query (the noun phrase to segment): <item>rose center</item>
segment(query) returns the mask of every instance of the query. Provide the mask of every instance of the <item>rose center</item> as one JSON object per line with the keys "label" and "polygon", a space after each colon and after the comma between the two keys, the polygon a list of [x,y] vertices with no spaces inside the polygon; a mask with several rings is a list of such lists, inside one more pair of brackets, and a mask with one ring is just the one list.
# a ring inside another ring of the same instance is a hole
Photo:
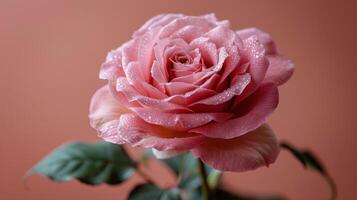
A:
{"label": "rose center", "polygon": [[191,57],[189,55],[183,54],[177,54],[173,56],[170,60],[174,63],[186,64],[190,64],[192,61]]}
{"label": "rose center", "polygon": [[201,63],[200,62],[200,54],[195,51],[188,52],[182,51],[178,51],[173,54],[169,57],[169,61],[167,66],[167,70],[169,74],[169,80],[171,80],[178,77],[187,76],[200,70]]}

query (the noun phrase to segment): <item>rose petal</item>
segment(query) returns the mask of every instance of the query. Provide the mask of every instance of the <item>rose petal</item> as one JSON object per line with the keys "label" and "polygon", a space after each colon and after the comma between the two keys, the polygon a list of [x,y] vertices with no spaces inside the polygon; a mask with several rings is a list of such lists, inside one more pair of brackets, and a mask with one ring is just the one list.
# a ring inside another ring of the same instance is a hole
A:
{"label": "rose petal", "polygon": [[[199,85],[203,84],[206,80],[210,79],[211,76],[220,72],[223,67],[225,61],[228,56],[228,55],[224,47],[223,47],[219,49],[219,54],[218,61],[215,65],[205,69],[200,72],[190,74],[190,75],[180,77],[172,79],[171,81],[178,82],[182,82],[195,83],[193,84]],[[189,82],[192,81],[194,82]]]}
{"label": "rose petal", "polygon": [[130,62],[137,61],[138,50],[139,40],[137,39],[135,40],[131,40],[127,42],[122,45],[122,64],[124,71],[125,69],[125,68]]}
{"label": "rose petal", "polygon": [[200,16],[202,18],[209,21],[214,24],[221,23],[225,24],[227,22],[219,21],[218,21],[214,13],[211,13],[207,14]]}
{"label": "rose petal", "polygon": [[209,68],[211,70],[214,72],[220,72],[223,67],[223,65],[226,60],[228,56],[228,54],[225,47],[221,47],[220,49],[219,47],[218,60],[217,64]]}
{"label": "rose petal", "polygon": [[157,125],[171,129],[176,130],[182,131],[186,131],[206,124],[213,121],[218,122],[223,122],[229,119],[233,115],[229,113],[180,113],[182,114],[174,113],[166,113],[156,109],[136,108],[129,108],[142,119],[148,123]]}
{"label": "rose petal", "polygon": [[227,78],[238,66],[239,60],[240,62],[240,57],[237,46],[232,46],[230,49],[229,47],[228,56],[224,64],[224,66],[222,76],[220,81],[217,85],[217,91],[222,91],[224,88],[225,82],[227,82]]}
{"label": "rose petal", "polygon": [[104,135],[102,134],[108,135],[108,141],[118,143],[123,143],[123,141],[116,137],[113,133],[116,132],[117,127],[118,123],[116,120],[123,114],[130,112],[126,107],[118,102],[114,97],[110,91],[109,85],[105,85],[96,92],[92,98],[90,106],[89,117],[90,121],[90,125],[98,131],[99,136]]}
{"label": "rose petal", "polygon": [[181,82],[171,82],[164,84],[165,87],[168,95],[171,96],[173,95],[184,94],[197,88],[198,86],[192,84]]}
{"label": "rose petal", "polygon": [[212,29],[204,35],[204,37],[208,37],[218,48],[223,47],[224,47],[228,48],[232,46],[234,41],[235,41],[236,33],[227,27],[222,26],[218,26]]}
{"label": "rose petal", "polygon": [[185,41],[189,43],[190,42],[196,38],[202,35],[205,31],[204,29],[198,26],[188,25],[189,26],[184,26],[184,27],[178,30],[171,35],[170,38],[181,38],[185,40]]}
{"label": "rose petal", "polygon": [[113,121],[109,121],[103,124],[102,125],[101,127],[97,128],[98,133],[98,137],[103,138],[105,141],[116,144],[123,144],[127,143],[125,140],[120,137],[119,136],[118,134],[119,120],[111,120]]}
{"label": "rose petal", "polygon": [[[262,44],[258,40],[257,36],[255,35],[243,40],[244,48],[242,52],[242,66],[249,66],[247,71],[251,76],[251,82],[240,96],[235,102],[234,107],[241,101],[248,97],[258,89],[264,79],[269,65],[269,61],[265,55],[265,50]],[[242,69],[238,69],[239,72]],[[239,76],[239,73],[235,74]]]}
{"label": "rose petal", "polygon": [[106,85],[104,86],[98,90],[96,92],[93,96],[90,104],[89,115],[91,126],[94,128],[98,128],[101,124],[109,121],[113,119],[118,118],[122,113],[126,113],[129,111],[125,107],[116,100],[110,91],[109,87],[110,86]]}
{"label": "rose petal", "polygon": [[209,21],[203,16],[183,16],[183,17],[175,19],[163,27],[158,34],[160,39],[167,37],[171,35],[177,30],[188,25],[198,26],[207,31],[214,27],[216,25],[215,24]]}
{"label": "rose petal", "polygon": [[164,99],[166,101],[180,105],[186,106],[192,104],[192,103],[208,97],[216,94],[216,92],[214,90],[208,89],[201,87],[197,87],[197,88],[191,91],[184,94],[179,94],[173,95],[169,97]]}
{"label": "rose petal", "polygon": [[215,95],[202,100],[196,102],[190,105],[191,106],[202,104],[207,105],[218,105],[226,102],[232,99],[232,98],[241,94],[250,82],[251,79],[249,74],[247,72],[246,74],[239,76],[236,81],[232,84],[232,86],[222,92]]}
{"label": "rose petal", "polygon": [[150,19],[141,27],[133,34],[133,37],[139,37],[149,30],[150,29],[161,26],[164,26],[169,23],[173,20],[184,16],[181,14],[162,14],[153,17]]}
{"label": "rose petal", "polygon": [[180,77],[177,77],[171,80],[171,82],[182,82],[191,84],[199,81],[205,78],[206,78],[207,74],[207,71],[209,70],[204,70],[204,71],[193,73],[189,75]]}
{"label": "rose petal", "polygon": [[209,67],[217,64],[218,60],[218,52],[217,48],[215,44],[209,41],[209,38],[204,37],[201,37],[197,38],[192,41],[191,41],[190,45],[192,48],[196,48],[200,49],[200,51],[204,60],[206,66]]}
{"label": "rose petal", "polygon": [[151,70],[151,76],[153,79],[155,84],[153,85],[157,88],[161,91],[161,92],[166,93],[164,86],[162,84],[167,82],[168,80],[168,76],[165,71],[156,60],[153,63]]}
{"label": "rose petal", "polygon": [[[170,42],[172,41],[167,38],[161,40],[160,39],[154,47],[155,61],[157,61],[159,66],[163,68],[164,68],[165,65],[166,67],[168,55],[173,51],[171,50],[166,50],[169,48],[173,48]],[[166,68],[165,70],[161,70],[163,71],[166,73],[167,73]]]}
{"label": "rose petal", "polygon": [[267,57],[269,61],[269,67],[266,74],[264,81],[265,82],[273,82],[278,85],[281,85],[285,83],[292,75],[294,71],[294,65],[290,60],[285,58],[286,57],[275,55],[269,55]]}
{"label": "rose petal", "polygon": [[240,116],[221,123],[217,123],[213,122],[207,125],[197,128],[190,130],[190,132],[200,133],[208,137],[215,138],[220,138],[229,139],[241,136],[255,129],[261,125],[266,121],[266,117],[270,115],[274,111],[278,104],[278,91],[276,85],[272,83],[268,83],[263,85],[254,93],[242,102],[239,105],[233,112]]}
{"label": "rose petal", "polygon": [[258,39],[261,44],[263,44],[266,51],[266,54],[275,54],[277,53],[277,49],[273,40],[269,34],[259,29],[255,28],[246,28],[248,29],[243,29],[236,32],[242,40],[246,39],[254,35],[257,36]]}
{"label": "rose petal", "polygon": [[279,153],[279,146],[273,132],[268,125],[262,125],[262,126],[240,137],[228,140],[220,139],[210,139],[206,142],[198,147],[192,150],[193,154],[198,157],[206,164],[216,169],[224,171],[232,171],[241,172],[255,169],[262,166],[267,166],[274,163]]}
{"label": "rose petal", "polygon": [[149,30],[139,38],[138,37],[139,42],[138,47],[138,54],[137,58],[141,66],[141,71],[143,75],[143,79],[147,82],[150,80],[151,64],[152,66],[154,54],[153,47],[156,44],[158,35],[156,34],[159,30],[158,28],[154,28]]}
{"label": "rose petal", "polygon": [[166,39],[159,40],[155,46],[154,47],[155,58],[162,67],[166,67],[167,61],[168,61],[170,56],[175,52],[180,51],[187,51],[192,50],[192,49],[184,39],[178,38],[173,39],[165,38]]}
{"label": "rose petal", "polygon": [[175,73],[176,77],[182,76],[194,73],[199,71],[202,69],[201,60],[201,55],[198,48],[195,49],[190,51],[189,51],[185,49],[181,50],[181,52],[175,52],[177,53],[186,54],[186,56],[190,59],[189,62],[190,63],[182,63],[174,61],[173,60],[173,65],[171,71]]}
{"label": "rose petal", "polygon": [[[185,106],[187,106],[193,103],[209,97],[214,95],[217,93],[211,88],[214,88],[217,82],[219,81],[220,75],[216,74],[213,74],[210,78],[200,85],[198,86],[194,89],[184,94],[178,94],[172,95],[167,98],[165,98],[165,101],[171,102],[177,104]],[[178,82],[176,83],[180,83],[182,82]]]}
{"label": "rose petal", "polygon": [[252,77],[252,79],[255,83],[259,84],[264,78],[269,64],[265,56],[265,50],[261,43],[259,43],[257,36],[254,35],[244,40],[243,41],[244,46],[245,48],[243,52],[243,56],[247,58],[250,65],[248,70]]}
{"label": "rose petal", "polygon": [[149,148],[153,148],[157,149],[161,151],[173,150],[180,151],[184,151],[189,150],[196,147],[204,142],[207,138],[201,135],[193,136],[189,137],[175,138],[161,138],[153,136],[149,136],[142,134],[141,135],[141,139],[136,142],[137,143],[132,143],[132,146],[136,147]]}
{"label": "rose petal", "polygon": [[143,95],[159,99],[162,99],[167,97],[168,96],[161,91],[147,82],[143,80],[143,75],[141,69],[141,65],[137,62],[130,62],[125,68],[124,66],[124,70],[126,77],[127,81],[132,85],[133,85],[138,92]]}
{"label": "rose petal", "polygon": [[152,148],[162,151],[173,150],[178,151],[182,151],[191,149],[195,147],[204,142],[207,138],[201,135],[186,133],[188,132],[181,132],[175,131],[158,126],[147,123],[138,117],[133,114],[125,114],[120,117],[120,124],[118,128],[118,136],[124,140],[128,143],[135,147]]}
{"label": "rose petal", "polygon": [[163,110],[161,111],[166,111],[187,112],[192,112],[191,110],[185,107],[162,100],[153,98],[139,94],[128,82],[124,77],[117,79],[117,84],[116,91],[119,92],[123,93],[129,102],[137,102],[141,105],[145,107],[148,107]]}
{"label": "rose petal", "polygon": [[99,77],[101,79],[113,80],[118,77],[120,76],[124,76],[125,75],[123,70],[121,61],[122,59],[122,55],[121,48],[118,48],[118,49],[111,51],[108,54],[106,60],[101,66]]}

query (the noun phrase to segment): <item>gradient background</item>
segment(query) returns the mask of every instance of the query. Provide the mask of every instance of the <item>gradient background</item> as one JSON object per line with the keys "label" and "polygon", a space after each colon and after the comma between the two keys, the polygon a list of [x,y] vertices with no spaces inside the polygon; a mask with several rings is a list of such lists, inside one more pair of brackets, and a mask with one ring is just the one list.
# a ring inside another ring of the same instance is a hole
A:
{"label": "gradient background", "polygon": [[[352,200],[357,198],[356,186],[357,180],[356,166],[357,162],[356,149],[357,87],[356,26],[356,1],[345,1],[341,3],[323,0],[315,1],[254,1],[133,1],[93,1],[85,0],[75,1],[69,0],[51,1],[1,0],[0,5],[0,75],[1,103],[0,120],[1,127],[0,152],[0,199],[6,200],[19,199],[37,200],[84,199],[118,200],[125,199],[128,191],[136,183],[143,180],[137,176],[121,186],[112,187],[106,186],[90,187],[74,182],[58,184],[38,176],[28,178],[25,185],[22,178],[25,172],[49,151],[68,140],[94,141],[98,139],[94,131],[89,127],[87,117],[90,98],[97,88],[106,83],[98,79],[99,66],[103,62],[108,51],[118,46],[130,38],[131,34],[149,18],[162,12],[182,12],[186,14],[197,15],[213,12],[221,19],[230,19],[233,29],[256,26],[270,33],[275,39],[281,52],[293,60],[296,65],[296,71],[292,79],[280,89],[281,99],[280,105],[269,121],[280,139],[287,140],[299,146],[312,149],[319,155],[338,184],[340,200]],[[222,185],[231,191],[264,194],[281,194],[296,200],[306,199],[321,200],[328,199],[328,190],[324,181],[315,173],[306,171],[287,152],[282,152],[277,162],[268,169],[264,168],[246,173],[231,173],[224,177]],[[169,184],[172,180],[168,173],[156,173],[155,177],[161,175],[160,184]]]}

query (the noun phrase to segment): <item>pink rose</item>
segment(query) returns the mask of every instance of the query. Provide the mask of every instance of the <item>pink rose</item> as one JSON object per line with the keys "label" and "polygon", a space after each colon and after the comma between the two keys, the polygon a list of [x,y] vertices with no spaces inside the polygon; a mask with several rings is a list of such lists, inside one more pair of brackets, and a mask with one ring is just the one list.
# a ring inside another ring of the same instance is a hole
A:
{"label": "pink rose", "polygon": [[278,86],[287,81],[293,73],[293,64],[279,54],[270,35],[256,28],[252,28],[235,31],[231,30],[228,20],[218,21],[213,14],[201,16],[187,16],[180,14],[164,14],[152,18],[133,34],[132,39],[109,53],[100,70],[100,78],[108,80],[108,84],[97,91],[93,97],[90,107],[90,123],[104,140],[115,143],[154,149],[155,154],[162,157],[186,151],[190,151],[208,165],[220,170],[231,171],[245,171],[273,163],[279,152],[278,143],[272,131],[265,121],[278,105]]}

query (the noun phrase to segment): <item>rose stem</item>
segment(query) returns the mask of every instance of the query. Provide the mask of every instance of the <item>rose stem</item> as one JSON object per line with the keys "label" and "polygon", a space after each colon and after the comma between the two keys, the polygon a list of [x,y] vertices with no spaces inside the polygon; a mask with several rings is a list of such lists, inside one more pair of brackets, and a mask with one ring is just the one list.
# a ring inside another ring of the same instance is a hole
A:
{"label": "rose stem", "polygon": [[206,170],[205,171],[204,163],[199,159],[197,159],[198,168],[202,184],[202,194],[203,200],[210,200],[210,189],[207,181],[207,177]]}

